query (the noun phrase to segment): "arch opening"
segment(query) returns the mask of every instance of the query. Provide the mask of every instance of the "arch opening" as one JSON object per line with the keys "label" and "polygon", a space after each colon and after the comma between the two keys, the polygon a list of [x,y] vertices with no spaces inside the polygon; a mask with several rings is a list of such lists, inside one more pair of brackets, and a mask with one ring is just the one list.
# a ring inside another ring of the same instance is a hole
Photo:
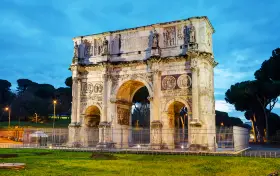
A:
{"label": "arch opening", "polygon": [[188,131],[187,133],[188,125],[188,110],[185,104],[181,102],[177,101],[175,101],[169,105],[168,110],[169,127],[172,129],[174,129],[174,143],[176,148],[180,148],[186,146],[188,141]]}
{"label": "arch opening", "polygon": [[[129,127],[128,136],[128,142],[130,147],[147,144],[151,143],[150,142],[150,102],[148,101],[149,93],[148,89],[145,84],[139,81],[134,80],[130,80],[121,85],[118,91],[116,96],[117,100],[117,104],[116,104],[118,111],[117,110],[118,122],[119,125],[125,125]],[[121,124],[120,118],[125,123]]]}
{"label": "arch opening", "polygon": [[97,128],[100,122],[100,111],[98,107],[93,105],[91,106],[90,106],[86,109],[85,114],[85,125],[88,127],[93,127]]}
{"label": "arch opening", "polygon": [[100,122],[100,119],[101,115],[100,110],[97,106],[93,105],[87,108],[85,112],[84,125],[85,132],[84,137],[84,144],[87,146],[91,147],[96,146],[99,141],[99,131],[98,127]]}

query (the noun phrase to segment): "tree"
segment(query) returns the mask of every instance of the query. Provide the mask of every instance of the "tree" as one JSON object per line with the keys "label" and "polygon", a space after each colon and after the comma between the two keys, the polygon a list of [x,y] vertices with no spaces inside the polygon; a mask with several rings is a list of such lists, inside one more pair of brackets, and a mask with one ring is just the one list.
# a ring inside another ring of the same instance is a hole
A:
{"label": "tree", "polygon": [[217,111],[215,111],[216,117],[216,126],[222,126],[221,124],[223,124],[223,126],[237,126],[243,127],[244,124],[243,123],[240,118],[233,117],[229,117],[228,113],[220,111],[215,110]]}
{"label": "tree", "polygon": [[18,93],[22,93],[27,90],[28,87],[35,85],[36,85],[38,84],[28,79],[18,79],[17,82],[18,85],[17,90]]}
{"label": "tree", "polygon": [[256,125],[257,127],[256,122],[257,124],[256,119],[256,115],[253,111],[249,110],[245,112],[244,115],[246,119],[251,121],[252,125],[253,133],[255,142],[256,140],[257,142],[257,130]]}
{"label": "tree", "polygon": [[258,96],[257,91],[255,90],[260,90],[259,87],[253,87],[257,85],[258,84],[253,81],[246,81],[238,83],[231,85],[230,89],[227,90],[225,94],[225,101],[233,105],[237,111],[245,112],[247,111],[254,112],[255,114],[256,120],[256,124],[260,133],[261,141],[263,140],[264,132],[264,126],[263,113],[262,104],[257,100]]}
{"label": "tree", "polygon": [[0,79],[0,104],[3,105],[7,104],[12,100],[13,96],[13,94],[10,89],[11,85],[11,83],[9,81]]}
{"label": "tree", "polygon": [[39,84],[36,86],[37,88],[36,92],[35,90],[35,95],[43,99],[47,99],[51,98],[54,99],[54,96],[55,90],[54,86],[53,86],[49,84]]}
{"label": "tree", "polygon": [[276,81],[280,81],[280,48],[276,48],[276,49],[272,51],[272,55],[269,60],[265,60],[262,64],[260,69],[259,69],[254,73],[255,77],[257,80],[266,81],[271,81],[275,82]]}
{"label": "tree", "polygon": [[269,138],[269,133],[268,116],[269,118],[271,112],[274,107],[275,104],[278,100],[277,96],[278,97],[280,90],[280,84],[277,82],[273,82],[268,80],[264,81],[266,80],[259,81],[261,80],[253,80],[255,81],[251,81],[246,90],[246,94],[250,96],[255,98],[261,108],[263,112],[262,112],[264,116],[265,120],[266,136],[267,141]]}
{"label": "tree", "polygon": [[72,77],[68,77],[67,79],[66,77],[65,84],[65,85],[71,88],[72,88]]}
{"label": "tree", "polygon": [[12,85],[11,84],[9,81],[0,79],[0,112],[2,115],[4,107],[6,106],[10,106],[15,96],[15,95],[12,91],[11,93],[11,89],[10,89]]}

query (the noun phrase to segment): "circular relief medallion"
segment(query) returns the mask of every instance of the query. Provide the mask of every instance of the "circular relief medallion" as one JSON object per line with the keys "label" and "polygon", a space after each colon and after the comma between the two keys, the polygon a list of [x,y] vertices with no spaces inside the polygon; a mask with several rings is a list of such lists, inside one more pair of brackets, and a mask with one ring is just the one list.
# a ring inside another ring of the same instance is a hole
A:
{"label": "circular relief medallion", "polygon": [[81,89],[83,90],[81,90],[83,94],[91,94],[93,91],[93,87],[92,83],[86,83],[86,82],[82,84],[82,88]]}
{"label": "circular relief medallion", "polygon": [[165,89],[174,89],[176,85],[176,81],[175,77],[171,76],[167,76],[163,78],[162,83],[162,88]]}
{"label": "circular relief medallion", "polygon": [[191,85],[191,77],[189,75],[185,74],[182,75],[181,74],[177,80],[177,83],[178,87],[182,89],[187,88],[189,88]]}
{"label": "circular relief medallion", "polygon": [[102,93],[103,87],[101,84],[97,83],[96,85],[95,83],[94,89],[94,93]]}

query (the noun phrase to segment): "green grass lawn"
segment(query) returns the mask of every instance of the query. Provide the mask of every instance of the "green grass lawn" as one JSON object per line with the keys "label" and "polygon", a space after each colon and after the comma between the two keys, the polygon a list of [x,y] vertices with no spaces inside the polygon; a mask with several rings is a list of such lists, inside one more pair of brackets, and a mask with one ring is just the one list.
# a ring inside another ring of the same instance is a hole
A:
{"label": "green grass lawn", "polygon": [[[0,149],[0,154],[7,153],[16,153],[20,156],[16,158],[10,158],[0,159],[0,162],[22,162],[28,164],[24,170],[0,170],[0,175],[36,175],[40,176],[47,175],[59,175],[63,176],[78,175],[104,175],[108,176],[117,175],[123,175],[132,176],[136,175],[153,176],[165,176],[172,175],[177,176],[182,175],[186,176],[191,175],[196,175],[235,176],[263,176],[280,169],[280,159],[264,158],[225,157],[203,156],[190,156],[146,155],[124,154],[116,154],[117,159],[113,160],[99,159],[90,159],[91,153],[83,152],[67,152],[47,150],[27,149]],[[51,154],[43,155],[36,155],[40,152],[52,152]]]}
{"label": "green grass lawn", "polygon": [[[25,127],[29,127],[46,128],[51,128],[53,127],[53,123],[54,122],[50,121],[46,123],[41,123],[29,122],[21,121],[20,123],[17,121],[11,121],[10,126],[12,127],[16,126]],[[72,120],[56,120],[55,123],[55,128],[67,128],[71,121]],[[7,128],[8,126],[8,122],[0,122],[0,128]]]}

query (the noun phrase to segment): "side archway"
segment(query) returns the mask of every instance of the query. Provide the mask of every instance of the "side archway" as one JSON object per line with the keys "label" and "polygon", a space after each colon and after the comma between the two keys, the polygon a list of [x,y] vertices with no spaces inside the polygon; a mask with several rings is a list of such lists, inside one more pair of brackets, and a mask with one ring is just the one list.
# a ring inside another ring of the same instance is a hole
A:
{"label": "side archway", "polygon": [[83,137],[83,142],[86,147],[88,146],[92,147],[96,146],[99,141],[99,131],[98,127],[100,122],[101,117],[101,113],[100,108],[99,109],[96,105],[92,105],[88,107],[87,107],[84,114],[84,120],[82,126],[83,134],[82,139]]}
{"label": "side archway", "polygon": [[100,122],[101,112],[99,108],[95,105],[91,105],[93,106],[89,106],[85,111],[85,115],[84,124],[88,127],[95,127],[97,128]]}
{"label": "side archway", "polygon": [[[187,146],[188,134],[188,119],[187,112],[191,112],[190,107],[188,103],[182,98],[175,98],[166,103],[166,104],[164,108],[164,113],[165,115],[162,120],[163,122],[163,127],[167,134],[163,134],[163,138],[164,142],[167,146],[166,147],[170,149],[186,147]],[[182,114],[183,109],[186,113]]]}

